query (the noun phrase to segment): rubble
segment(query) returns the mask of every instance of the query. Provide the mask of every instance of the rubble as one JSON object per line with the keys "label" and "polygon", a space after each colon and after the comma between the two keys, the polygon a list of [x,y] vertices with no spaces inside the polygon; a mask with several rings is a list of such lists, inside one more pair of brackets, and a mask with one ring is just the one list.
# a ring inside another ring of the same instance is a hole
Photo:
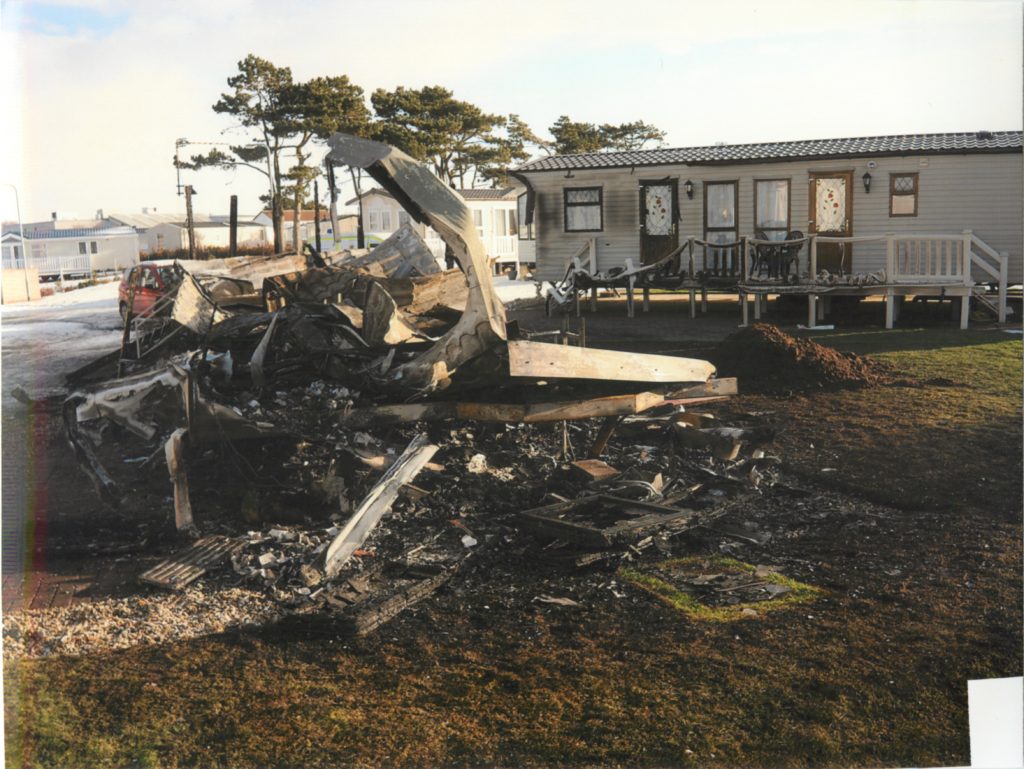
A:
{"label": "rubble", "polygon": [[[331,140],[333,162],[361,166],[404,205],[412,218],[437,230],[463,269],[442,272],[414,229],[406,227],[372,251],[317,255],[312,267],[294,257],[179,264],[182,283],[169,322],[186,329],[155,355],[127,361],[128,376],[79,386],[64,405],[67,433],[85,469],[110,503],[124,503],[140,485],[171,482],[176,529],[209,537],[232,567],[218,571],[193,553],[170,558],[147,581],[181,592],[199,577],[258,592],[286,613],[325,613],[336,618],[339,632],[369,633],[466,571],[485,569],[504,548],[581,569],[598,569],[673,549],[672,539],[700,529],[776,481],[777,469],[763,451],[773,437],[772,427],[718,425],[709,414],[687,412],[688,406],[713,403],[737,393],[736,379],[714,379],[715,366],[704,360],[603,350],[546,341],[506,322],[476,230],[461,201],[417,162],[382,144],[338,135]],[[169,475],[156,479],[149,461],[125,465],[123,457],[153,457],[164,454]]]}

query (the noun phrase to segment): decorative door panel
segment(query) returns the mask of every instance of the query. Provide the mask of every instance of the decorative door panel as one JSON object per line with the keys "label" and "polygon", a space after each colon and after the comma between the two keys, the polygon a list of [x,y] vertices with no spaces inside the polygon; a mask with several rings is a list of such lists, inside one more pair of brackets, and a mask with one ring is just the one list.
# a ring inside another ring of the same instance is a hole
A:
{"label": "decorative door panel", "polygon": [[846,179],[843,177],[815,178],[816,220],[816,228],[819,233],[841,233],[845,231],[847,218],[846,205],[847,194]]}
{"label": "decorative door panel", "polygon": [[641,245],[640,264],[650,264],[668,255],[678,247],[678,179],[667,179],[656,181],[641,181],[639,189]]}
{"label": "decorative door panel", "polygon": [[[810,189],[809,194],[809,232],[828,237],[851,237],[853,233],[853,171],[813,173],[809,174]],[[852,245],[848,243],[818,243],[817,248],[817,266],[819,271],[824,270],[834,274],[846,274],[852,270]]]}

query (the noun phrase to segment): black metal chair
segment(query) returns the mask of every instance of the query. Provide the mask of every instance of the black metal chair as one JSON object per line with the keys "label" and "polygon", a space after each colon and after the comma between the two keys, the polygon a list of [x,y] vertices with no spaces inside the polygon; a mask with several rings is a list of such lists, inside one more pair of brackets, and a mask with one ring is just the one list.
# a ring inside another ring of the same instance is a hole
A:
{"label": "black metal chair", "polygon": [[[794,262],[797,261],[799,253],[803,246],[803,243],[790,243],[777,246],[779,277],[788,278],[792,269]],[[796,230],[788,232],[785,238],[786,241],[803,240],[805,235],[800,231]]]}
{"label": "black metal chair", "polygon": [[[778,261],[779,247],[769,243],[760,243],[754,246],[754,256],[753,273],[761,277],[776,277],[778,269]],[[768,241],[769,239],[765,232],[761,230],[755,230],[755,240]]]}

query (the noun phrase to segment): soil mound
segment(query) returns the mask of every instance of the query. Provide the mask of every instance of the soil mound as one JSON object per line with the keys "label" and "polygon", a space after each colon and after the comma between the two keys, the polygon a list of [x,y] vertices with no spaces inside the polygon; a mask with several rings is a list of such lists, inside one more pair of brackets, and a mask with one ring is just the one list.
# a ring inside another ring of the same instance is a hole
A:
{"label": "soil mound", "polygon": [[888,365],[871,358],[837,351],[809,339],[796,339],[774,325],[759,323],[734,333],[720,344],[712,358],[718,369],[718,376],[738,376],[744,392],[767,394],[885,384],[894,381],[893,372]]}

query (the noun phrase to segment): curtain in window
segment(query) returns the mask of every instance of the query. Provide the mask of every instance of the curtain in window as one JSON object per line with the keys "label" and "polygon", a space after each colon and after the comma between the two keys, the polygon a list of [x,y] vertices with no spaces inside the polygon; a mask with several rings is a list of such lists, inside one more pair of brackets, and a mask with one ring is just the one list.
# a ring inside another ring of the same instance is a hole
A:
{"label": "curtain in window", "polygon": [[707,184],[707,224],[708,228],[729,227],[734,227],[736,222],[735,201],[735,184]]}
{"label": "curtain in window", "polygon": [[788,228],[788,201],[789,185],[786,181],[756,181],[757,195],[756,228],[760,230],[780,230],[780,232],[768,232],[769,237],[776,239],[783,239]]}
{"label": "curtain in window", "polygon": [[506,215],[504,210],[495,210],[493,213],[493,218],[494,234],[497,236],[503,236],[507,235],[506,226],[507,228],[507,222]]}
{"label": "curtain in window", "polygon": [[566,229],[570,231],[579,230],[599,230],[601,226],[600,191],[595,189],[566,190]]}

